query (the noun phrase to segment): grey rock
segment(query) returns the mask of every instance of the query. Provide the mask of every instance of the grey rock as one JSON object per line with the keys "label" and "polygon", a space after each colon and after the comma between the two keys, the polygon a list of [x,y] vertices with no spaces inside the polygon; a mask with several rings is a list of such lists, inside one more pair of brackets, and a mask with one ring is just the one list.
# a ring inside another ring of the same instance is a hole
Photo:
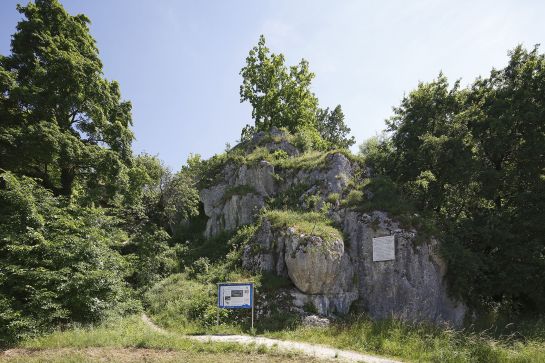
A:
{"label": "grey rock", "polygon": [[[380,319],[395,317],[410,321],[427,321],[436,323],[447,322],[459,326],[463,321],[466,309],[463,304],[455,302],[448,297],[444,280],[445,267],[437,253],[438,242],[434,240],[418,245],[414,243],[415,232],[403,230],[383,212],[375,212],[363,215],[355,212],[347,212],[344,221],[344,230],[349,239],[350,249],[349,254],[358,261],[357,268],[359,298],[358,305],[373,318]],[[372,262],[372,237],[395,235],[395,260],[388,261]]]}
{"label": "grey rock", "polygon": [[203,204],[205,213],[207,216],[211,216],[214,210],[222,201],[227,185],[221,184],[205,189],[201,190],[200,195],[200,199]]}
{"label": "grey rock", "polygon": [[262,161],[256,166],[248,167],[247,165],[243,165],[239,168],[237,173],[233,177],[230,184],[234,186],[239,186],[244,185],[253,188],[257,194],[264,196],[269,196],[275,194],[274,166],[266,161]]}
{"label": "grey rock", "polygon": [[298,289],[307,294],[332,294],[339,293],[351,290],[353,280],[354,270],[349,258],[344,252],[344,244],[342,240],[327,241],[317,236],[299,234],[289,228],[288,233],[289,237],[286,242],[285,255],[284,257],[288,272],[289,277]]}
{"label": "grey rock", "polygon": [[346,186],[353,174],[352,164],[350,162],[342,153],[336,153],[328,156],[327,162],[328,166],[327,175],[326,173],[325,177],[327,184],[328,193],[341,193]]}
{"label": "grey rock", "polygon": [[305,294],[298,290],[295,289],[291,291],[294,306],[303,309],[309,305],[313,307],[319,315],[330,316],[335,314],[342,315],[348,314],[351,306],[358,298],[358,292],[346,292],[334,294],[319,294],[313,295],[309,294]]}
{"label": "grey rock", "polygon": [[279,230],[272,229],[268,219],[263,219],[260,227],[249,244],[244,248],[242,262],[243,267],[254,272],[271,272],[279,276],[289,277],[296,287],[291,293],[294,306],[301,308],[310,303],[321,315],[340,314],[347,314],[352,303],[359,297],[355,288],[354,267],[349,257],[344,250],[344,245],[342,240],[324,242],[320,237],[303,235],[298,233],[291,228]]}
{"label": "grey rock", "polygon": [[330,325],[330,319],[326,318],[327,317],[322,317],[315,315],[308,315],[303,318],[302,323],[303,326],[312,327],[326,327]]}
{"label": "grey rock", "polygon": [[265,272],[270,272],[280,276],[287,277],[288,275],[284,258],[284,252],[286,236],[280,233],[273,233],[270,223],[267,219],[263,219],[260,228],[254,236],[249,244],[244,247],[242,261],[242,265],[245,269],[256,273]]}
{"label": "grey rock", "polygon": [[[219,185],[204,189],[200,193],[200,199],[204,207],[205,214],[209,217],[204,235],[208,238],[212,237],[224,231],[233,231],[243,225],[254,223],[256,215],[265,203],[265,197],[275,194],[274,166],[264,160],[256,165],[252,166],[243,165],[238,168],[230,164],[225,167],[223,171],[224,179]],[[254,192],[241,195],[225,196],[232,189],[240,186],[246,186]]]}
{"label": "grey rock", "polygon": [[[251,193],[243,195],[233,195],[223,204],[214,208],[208,208],[209,213],[209,218],[207,222],[205,233],[205,237],[209,238],[215,236],[223,231],[234,231],[240,226],[250,224],[254,222],[255,218],[259,211],[264,205],[264,197]],[[205,206],[205,214],[207,209]]]}

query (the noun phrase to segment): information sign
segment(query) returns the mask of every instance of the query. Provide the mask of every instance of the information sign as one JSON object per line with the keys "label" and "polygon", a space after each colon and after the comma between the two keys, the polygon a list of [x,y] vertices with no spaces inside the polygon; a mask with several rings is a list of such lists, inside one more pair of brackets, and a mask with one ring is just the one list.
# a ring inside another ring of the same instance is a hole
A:
{"label": "information sign", "polygon": [[[242,309],[246,308],[251,309],[251,328],[254,329],[254,287],[253,283],[218,283],[218,308],[232,309]],[[217,319],[217,323],[219,326],[219,309],[218,310]]]}
{"label": "information sign", "polygon": [[218,286],[218,307],[221,308],[231,309],[246,308],[252,308],[253,302],[253,283],[219,283]]}

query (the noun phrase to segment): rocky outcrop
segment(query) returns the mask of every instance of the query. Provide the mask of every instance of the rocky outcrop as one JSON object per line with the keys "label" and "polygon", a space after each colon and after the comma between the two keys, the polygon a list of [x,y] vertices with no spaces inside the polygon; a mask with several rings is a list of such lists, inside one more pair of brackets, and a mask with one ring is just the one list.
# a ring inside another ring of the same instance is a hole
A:
{"label": "rocky outcrop", "polygon": [[271,272],[281,276],[288,276],[297,289],[290,291],[295,306],[301,308],[309,305],[314,306],[317,312],[323,315],[329,315],[333,313],[344,314],[348,313],[352,302],[357,299],[358,295],[356,289],[353,263],[344,249],[344,242],[340,239],[328,240],[322,237],[302,234],[292,228],[280,229],[273,229],[268,219],[263,219],[260,227],[250,244],[246,245],[243,254],[243,267],[254,272]]}
{"label": "rocky outcrop", "polygon": [[223,181],[212,187],[201,190],[200,198],[204,206],[205,214],[209,217],[205,232],[205,237],[210,238],[224,231],[235,231],[239,226],[250,224],[255,221],[255,216],[264,205],[266,197],[275,193],[274,167],[266,161],[262,161],[254,166],[243,165],[239,167],[229,165],[223,170]]}
{"label": "rocky outcrop", "polygon": [[[289,278],[295,287],[285,293],[291,297],[293,306],[299,309],[306,309],[310,306],[321,315],[345,314],[354,309],[364,312],[376,319],[395,317],[411,321],[448,322],[455,325],[462,324],[466,308],[448,297],[444,278],[445,266],[437,252],[439,242],[432,239],[421,243],[416,242],[416,231],[402,229],[399,224],[380,211],[365,213],[343,208],[337,203],[330,207],[329,215],[345,238],[328,240],[316,235],[300,233],[288,226],[273,228],[267,219],[262,219],[258,230],[243,252],[243,268],[254,271],[265,271]],[[211,237],[223,231],[233,231],[242,225],[254,223],[259,210],[265,206],[267,200],[297,189],[297,195],[290,194],[291,202],[304,209],[320,208],[333,192],[341,198],[349,193],[350,180],[354,178],[356,167],[343,153],[326,154],[319,167],[298,169],[276,166],[266,161],[251,165],[226,165],[217,184],[201,191],[201,197],[208,220],[205,235]],[[299,155],[298,151],[278,134],[257,134],[250,147],[264,146],[272,150],[283,150],[289,155]],[[393,260],[373,261],[373,238],[393,235],[395,255]],[[307,204],[310,195],[320,202],[313,205]]]}
{"label": "rocky outcrop", "polygon": [[[289,276],[296,288],[290,292],[295,307],[313,306],[321,315],[346,314],[351,308],[365,312],[372,318],[379,319],[395,317],[409,321],[447,322],[457,326],[463,322],[466,306],[449,299],[444,281],[445,267],[437,253],[438,242],[434,240],[419,244],[415,242],[416,232],[403,229],[383,212],[361,213],[353,211],[341,211],[342,228],[347,240],[324,241],[321,237],[298,234],[294,229],[274,230],[265,218],[252,241],[244,248],[243,267],[255,271],[267,271],[282,276]],[[373,237],[394,236],[395,259],[387,261],[373,261]]]}
{"label": "rocky outcrop", "polygon": [[[262,161],[254,165],[239,165],[229,164],[224,167],[218,183],[210,188],[206,188],[200,191],[200,199],[204,206],[205,213],[208,217],[206,229],[204,234],[206,238],[213,237],[223,231],[234,231],[240,226],[253,223],[257,213],[265,204],[266,198],[275,196],[299,185],[309,186],[300,197],[299,203],[305,206],[304,196],[317,195],[324,201],[331,193],[342,193],[353,174],[353,168],[347,157],[340,153],[327,154],[323,167],[311,170],[304,170],[276,168],[270,162]],[[283,143],[272,143],[276,148]],[[287,145],[294,146],[288,143],[282,150],[289,149]],[[322,207],[319,203],[316,208]],[[276,182],[281,179],[281,183]]]}
{"label": "rocky outcrop", "polygon": [[[376,319],[395,317],[411,321],[449,322],[458,325],[462,323],[465,313],[464,304],[457,304],[448,297],[444,277],[445,272],[444,265],[437,253],[438,242],[433,240],[417,244],[415,241],[416,231],[408,231],[403,229],[383,212],[359,213],[351,211],[345,214],[343,229],[350,242],[350,254],[357,263],[359,299],[357,303],[360,309]],[[374,262],[372,239],[384,236],[394,236],[395,244],[395,260]]]}
{"label": "rocky outcrop", "polygon": [[351,290],[353,282],[354,270],[351,262],[348,256],[344,251],[344,242],[341,240],[334,240],[328,241],[321,237],[309,235],[299,234],[290,228],[286,239],[284,257],[289,277],[296,287],[302,292],[308,294],[331,294],[342,293]]}

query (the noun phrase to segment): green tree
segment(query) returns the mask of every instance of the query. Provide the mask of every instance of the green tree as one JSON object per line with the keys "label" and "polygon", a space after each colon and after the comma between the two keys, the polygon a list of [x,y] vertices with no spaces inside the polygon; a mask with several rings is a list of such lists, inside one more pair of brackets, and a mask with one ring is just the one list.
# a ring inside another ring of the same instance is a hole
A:
{"label": "green tree", "polygon": [[168,230],[173,231],[177,225],[183,223],[198,213],[199,197],[194,181],[187,168],[174,174],[157,157],[142,153],[134,158],[130,179],[130,187],[127,194],[130,199],[129,204],[138,209],[154,223]]}
{"label": "green tree", "polygon": [[317,113],[317,127],[323,139],[327,141],[331,146],[333,148],[348,148],[355,143],[354,137],[349,137],[350,129],[346,124],[344,120],[345,116],[340,105],[337,105],[331,112],[329,108],[323,109],[319,109]]}
{"label": "green tree", "polygon": [[545,288],[541,282],[545,279],[544,239],[545,176],[545,55],[539,54],[537,46],[531,52],[519,46],[509,53],[509,63],[505,68],[492,71],[489,77],[479,78],[468,88],[460,89],[458,82],[451,88],[443,75],[429,83],[422,83],[403,100],[388,123],[391,138],[378,145],[369,143],[364,149],[374,168],[396,182],[402,192],[416,203],[418,212],[436,221],[440,226],[444,255],[448,263],[448,276],[453,292],[462,296],[474,306],[502,307],[507,311],[542,311],[545,304]]}
{"label": "green tree", "polygon": [[316,75],[310,71],[308,62],[303,58],[297,65],[288,67],[285,63],[284,55],[271,53],[265,42],[265,38],[261,34],[258,44],[250,51],[246,60],[246,64],[241,70],[243,81],[240,87],[240,102],[248,101],[252,107],[252,115],[256,126],[248,125],[242,130],[241,141],[249,140],[256,131],[269,131],[270,127],[284,128],[299,135],[302,139],[302,144],[321,149],[347,148],[355,143],[354,137],[348,138],[350,130],[344,121],[344,116],[340,104],[333,110],[319,108],[317,98],[311,90],[312,81]]}
{"label": "green tree", "polygon": [[193,217],[198,214],[199,200],[198,192],[191,177],[186,169],[174,175],[157,157],[146,154],[135,156],[129,175],[129,187],[126,193],[125,207],[117,211],[124,222],[124,230],[128,231],[129,237],[121,251],[131,259],[134,269],[128,280],[136,287],[145,289],[160,278],[177,271],[180,261],[177,251],[180,249],[174,245],[173,235]]}
{"label": "green tree", "polygon": [[57,0],[38,0],[17,8],[25,18],[19,22],[11,43],[11,54],[0,58],[0,168],[39,178],[45,186],[59,194],[70,196],[77,180],[90,189],[100,189],[105,198],[110,196],[117,185],[116,178],[131,158],[131,103],[121,101],[119,85],[104,78],[96,44],[89,31],[89,19],[83,15],[70,16]]}
{"label": "green tree", "polygon": [[30,178],[24,177],[19,178],[10,172],[0,174],[0,272],[0,345],[10,344],[21,338],[75,322],[83,323],[96,322],[111,313],[137,309],[138,305],[131,297],[132,293],[124,279],[130,272],[129,264],[117,251],[127,239],[126,233],[117,227],[118,221],[107,215],[101,208],[85,208],[66,203],[65,198],[57,198]]}
{"label": "green tree", "polygon": [[289,67],[285,65],[285,59],[283,54],[275,54],[270,52],[265,43],[265,37],[261,35],[258,44],[249,53],[246,62],[240,73],[243,79],[240,91],[241,102],[248,101],[252,107],[252,113],[257,131],[267,131],[274,126],[279,128],[284,127],[293,132],[305,127],[316,127],[316,114],[318,107],[318,100],[310,88],[312,80],[315,75],[310,71],[307,60],[302,59],[297,65]]}

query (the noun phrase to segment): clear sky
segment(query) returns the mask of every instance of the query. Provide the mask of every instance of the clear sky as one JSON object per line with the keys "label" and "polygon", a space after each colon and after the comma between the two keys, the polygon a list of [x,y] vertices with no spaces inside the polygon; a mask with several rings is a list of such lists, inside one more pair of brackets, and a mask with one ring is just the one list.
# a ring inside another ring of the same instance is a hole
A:
{"label": "clear sky", "polygon": [[[190,153],[200,153],[204,158],[223,151],[227,142],[234,143],[244,125],[251,122],[250,106],[239,102],[240,69],[250,48],[257,43],[260,34],[264,34],[272,51],[284,53],[290,65],[305,57],[316,74],[313,88],[323,107],[341,104],[352,132],[359,143],[384,130],[384,120],[392,114],[391,107],[398,105],[403,95],[416,87],[419,81],[431,81],[441,70],[453,81],[459,78],[465,86],[479,75],[487,75],[492,67],[503,67],[507,61],[507,51],[520,43],[528,47],[545,42],[545,0],[444,1],[317,1],[275,0],[265,1],[245,0],[217,1],[135,0],[60,0],[71,14],[84,13],[92,20],[91,31],[97,41],[106,77],[120,82],[123,97],[132,101],[135,138],[134,150],[157,155],[176,171],[184,163]],[[8,55],[10,39],[21,16],[15,9],[18,0],[0,0],[0,54]]]}

